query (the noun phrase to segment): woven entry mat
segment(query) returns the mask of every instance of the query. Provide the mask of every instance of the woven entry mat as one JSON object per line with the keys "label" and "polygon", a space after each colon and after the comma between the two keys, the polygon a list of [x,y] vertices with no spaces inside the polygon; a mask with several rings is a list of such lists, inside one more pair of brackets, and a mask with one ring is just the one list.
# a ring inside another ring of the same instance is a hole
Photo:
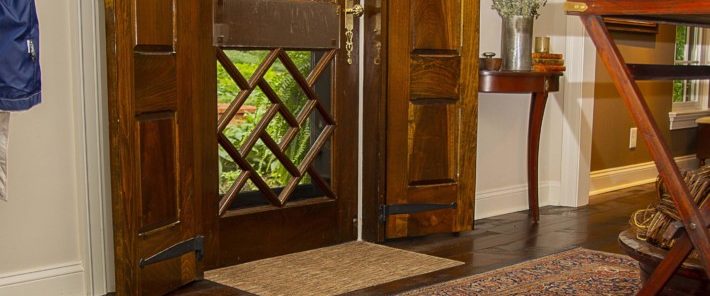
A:
{"label": "woven entry mat", "polygon": [[462,265],[462,262],[422,254],[364,242],[352,242],[334,246],[265,259],[206,272],[205,279],[259,295],[336,295],[382,284],[393,281]]}
{"label": "woven entry mat", "polygon": [[413,290],[399,295],[405,296],[424,295],[430,296],[487,295],[503,296],[514,295],[635,295],[641,284],[638,263],[633,259],[627,256],[579,248],[532,260],[480,274],[446,282],[423,288]]}

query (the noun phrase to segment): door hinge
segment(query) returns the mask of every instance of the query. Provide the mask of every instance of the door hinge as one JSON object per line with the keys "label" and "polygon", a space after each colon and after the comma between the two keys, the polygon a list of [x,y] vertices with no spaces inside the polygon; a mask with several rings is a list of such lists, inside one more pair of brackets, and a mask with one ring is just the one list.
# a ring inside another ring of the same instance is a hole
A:
{"label": "door hinge", "polygon": [[439,210],[446,209],[457,209],[457,202],[453,202],[449,204],[403,204],[381,205],[380,208],[379,219],[381,223],[386,223],[387,217],[391,215],[406,214],[411,214],[423,212]]}
{"label": "door hinge", "polygon": [[188,253],[192,252],[196,252],[196,257],[198,261],[202,260],[204,253],[204,236],[198,236],[176,244],[146,259],[142,258],[139,262],[139,267],[144,268],[145,266],[153,264],[181,256]]}

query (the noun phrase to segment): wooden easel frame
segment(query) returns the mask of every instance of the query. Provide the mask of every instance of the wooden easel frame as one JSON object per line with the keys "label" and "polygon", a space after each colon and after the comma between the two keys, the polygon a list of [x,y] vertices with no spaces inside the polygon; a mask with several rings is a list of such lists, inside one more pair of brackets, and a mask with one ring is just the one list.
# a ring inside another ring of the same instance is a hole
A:
{"label": "wooden easel frame", "polygon": [[675,244],[645,283],[638,295],[655,295],[659,293],[681,265],[693,249],[697,250],[706,274],[710,279],[710,238],[707,221],[710,221],[710,205],[699,209],[693,202],[689,191],[667,145],[663,139],[659,129],[635,80],[670,79],[710,79],[710,66],[682,66],[660,65],[627,65],[602,19],[603,15],[619,15],[630,18],[649,19],[656,19],[663,22],[680,22],[691,24],[707,17],[708,22],[698,22],[706,27],[710,22],[710,2],[688,0],[658,1],[628,0],[624,1],[602,0],[584,0],[565,3],[568,14],[578,14],[591,38],[596,45],[599,56],[608,70],[616,87],[624,100],[626,106],[639,129],[679,212],[683,225]]}

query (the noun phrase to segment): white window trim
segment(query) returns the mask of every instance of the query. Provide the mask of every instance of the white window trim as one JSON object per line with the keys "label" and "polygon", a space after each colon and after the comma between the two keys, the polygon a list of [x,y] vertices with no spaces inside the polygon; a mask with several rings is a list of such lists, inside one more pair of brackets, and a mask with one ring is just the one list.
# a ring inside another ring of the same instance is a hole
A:
{"label": "white window trim", "polygon": [[[710,95],[710,81],[704,80],[699,82],[698,99],[696,102],[691,102],[673,103],[672,112],[669,113],[670,125],[670,130],[677,130],[697,127],[696,120],[701,117],[710,116],[710,104],[708,98]],[[702,58],[701,64],[707,65],[710,64],[710,29],[704,29],[703,36],[703,41],[701,46]]]}

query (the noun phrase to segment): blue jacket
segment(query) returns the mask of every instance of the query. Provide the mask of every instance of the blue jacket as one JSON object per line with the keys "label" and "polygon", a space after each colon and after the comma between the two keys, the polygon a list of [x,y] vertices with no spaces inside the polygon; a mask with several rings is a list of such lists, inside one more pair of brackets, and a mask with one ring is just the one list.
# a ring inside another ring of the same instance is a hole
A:
{"label": "blue jacket", "polygon": [[0,0],[0,110],[11,111],[26,110],[41,102],[41,80],[39,60],[39,29],[34,0]]}

